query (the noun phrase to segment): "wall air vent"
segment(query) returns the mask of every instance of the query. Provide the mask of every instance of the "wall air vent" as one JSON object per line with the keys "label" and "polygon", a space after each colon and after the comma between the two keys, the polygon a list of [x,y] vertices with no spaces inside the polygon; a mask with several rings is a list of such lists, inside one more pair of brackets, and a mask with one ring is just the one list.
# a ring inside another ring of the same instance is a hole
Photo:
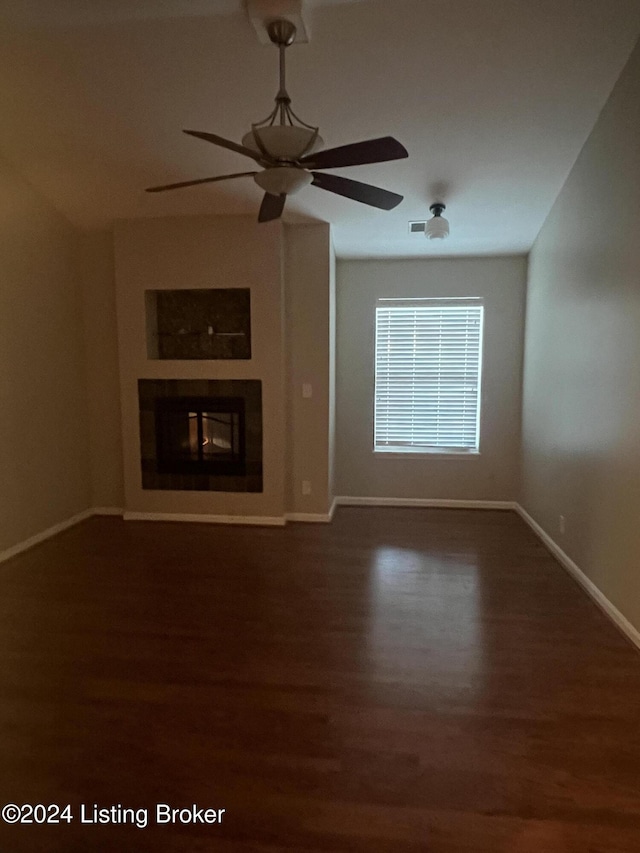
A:
{"label": "wall air vent", "polygon": [[418,221],[409,221],[409,233],[413,234],[416,233],[420,233],[424,234],[426,229],[426,221],[422,220]]}

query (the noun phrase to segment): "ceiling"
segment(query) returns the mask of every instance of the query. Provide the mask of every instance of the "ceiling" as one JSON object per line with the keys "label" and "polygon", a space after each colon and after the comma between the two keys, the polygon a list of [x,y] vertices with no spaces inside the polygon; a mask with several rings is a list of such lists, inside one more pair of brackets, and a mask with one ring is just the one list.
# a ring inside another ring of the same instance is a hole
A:
{"label": "ceiling", "polygon": [[[383,257],[506,254],[528,251],[640,34],[640,0],[388,0],[317,0],[305,4],[311,43],[293,46],[288,53],[288,86],[294,110],[308,123],[319,124],[326,148],[391,133],[409,149],[409,160],[334,171],[402,193],[406,200],[392,212],[382,212],[309,186],[287,202],[288,221],[322,220],[333,223],[336,248],[340,257]],[[144,194],[146,186],[252,169],[249,159],[182,134],[181,128],[205,130],[239,141],[251,124],[268,114],[277,89],[277,53],[273,47],[261,45],[238,0],[0,0],[0,153],[78,227],[100,229],[118,218],[197,214],[257,214],[262,193],[250,178],[156,195]],[[408,221],[427,218],[430,202],[445,200],[452,231],[449,240],[432,242],[408,232]]]}

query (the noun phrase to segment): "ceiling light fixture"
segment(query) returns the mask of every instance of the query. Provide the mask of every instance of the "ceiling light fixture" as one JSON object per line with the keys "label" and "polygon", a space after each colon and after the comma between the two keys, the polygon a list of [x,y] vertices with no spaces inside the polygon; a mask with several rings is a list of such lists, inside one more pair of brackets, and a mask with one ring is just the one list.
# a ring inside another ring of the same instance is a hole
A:
{"label": "ceiling light fixture", "polygon": [[382,210],[392,210],[404,199],[400,194],[324,171],[330,168],[338,168],[377,163],[406,158],[409,153],[398,141],[389,136],[343,145],[327,150],[317,151],[323,144],[316,127],[303,122],[292,110],[290,97],[286,88],[285,50],[295,41],[296,27],[290,20],[271,20],[267,25],[268,37],[279,48],[280,64],[280,84],[273,109],[263,121],[254,123],[240,144],[208,132],[185,129],[186,134],[251,158],[261,169],[184,181],[148,188],[147,192],[161,192],[244,177],[252,177],[265,192],[258,216],[258,222],[267,222],[279,219],[282,215],[288,195],[310,185]]}
{"label": "ceiling light fixture", "polygon": [[445,204],[439,202],[431,205],[429,209],[433,213],[433,217],[427,221],[425,231],[425,236],[430,239],[444,239],[450,234],[449,221],[441,215],[446,208]]}

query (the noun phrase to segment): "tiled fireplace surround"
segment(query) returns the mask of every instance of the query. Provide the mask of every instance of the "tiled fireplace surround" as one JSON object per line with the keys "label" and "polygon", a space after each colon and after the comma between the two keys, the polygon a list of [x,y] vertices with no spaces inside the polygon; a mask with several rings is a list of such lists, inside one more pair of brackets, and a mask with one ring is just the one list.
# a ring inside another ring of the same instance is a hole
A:
{"label": "tiled fireplace surround", "polygon": [[[142,489],[201,491],[261,492],[263,488],[262,470],[262,383],[257,380],[200,380],[192,379],[170,380],[150,380],[140,379],[138,385],[140,420],[140,441],[142,480]],[[214,405],[217,400],[239,400],[243,410],[243,445],[244,455],[242,472],[187,472],[163,471],[159,451],[159,428],[158,417],[164,401],[177,403],[182,400],[191,401],[191,408],[198,408],[198,400],[206,409],[208,400]]]}

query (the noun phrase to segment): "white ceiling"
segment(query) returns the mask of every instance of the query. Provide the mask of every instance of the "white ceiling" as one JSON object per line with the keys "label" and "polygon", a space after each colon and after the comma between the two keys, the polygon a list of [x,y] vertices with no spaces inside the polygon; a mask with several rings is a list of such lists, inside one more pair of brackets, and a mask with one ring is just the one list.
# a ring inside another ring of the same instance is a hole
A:
{"label": "white ceiling", "polygon": [[[326,148],[391,133],[409,149],[409,160],[335,171],[400,192],[406,199],[395,211],[382,212],[309,186],[287,203],[289,221],[312,218],[333,222],[336,248],[341,257],[464,255],[519,253],[528,251],[640,34],[640,0],[358,0],[317,0],[307,3],[311,42],[288,51],[288,81],[294,109],[306,122],[319,124]],[[239,0],[0,0],[0,153],[79,227],[102,228],[115,218],[193,214],[257,213],[262,194],[251,178],[157,195],[142,192],[149,185],[252,169],[252,161],[180,133],[182,128],[205,130],[239,141],[251,124],[268,114],[277,88],[277,54],[273,47],[260,45]],[[408,234],[408,221],[428,218],[428,205],[437,198],[446,201],[452,236],[443,243]]]}

